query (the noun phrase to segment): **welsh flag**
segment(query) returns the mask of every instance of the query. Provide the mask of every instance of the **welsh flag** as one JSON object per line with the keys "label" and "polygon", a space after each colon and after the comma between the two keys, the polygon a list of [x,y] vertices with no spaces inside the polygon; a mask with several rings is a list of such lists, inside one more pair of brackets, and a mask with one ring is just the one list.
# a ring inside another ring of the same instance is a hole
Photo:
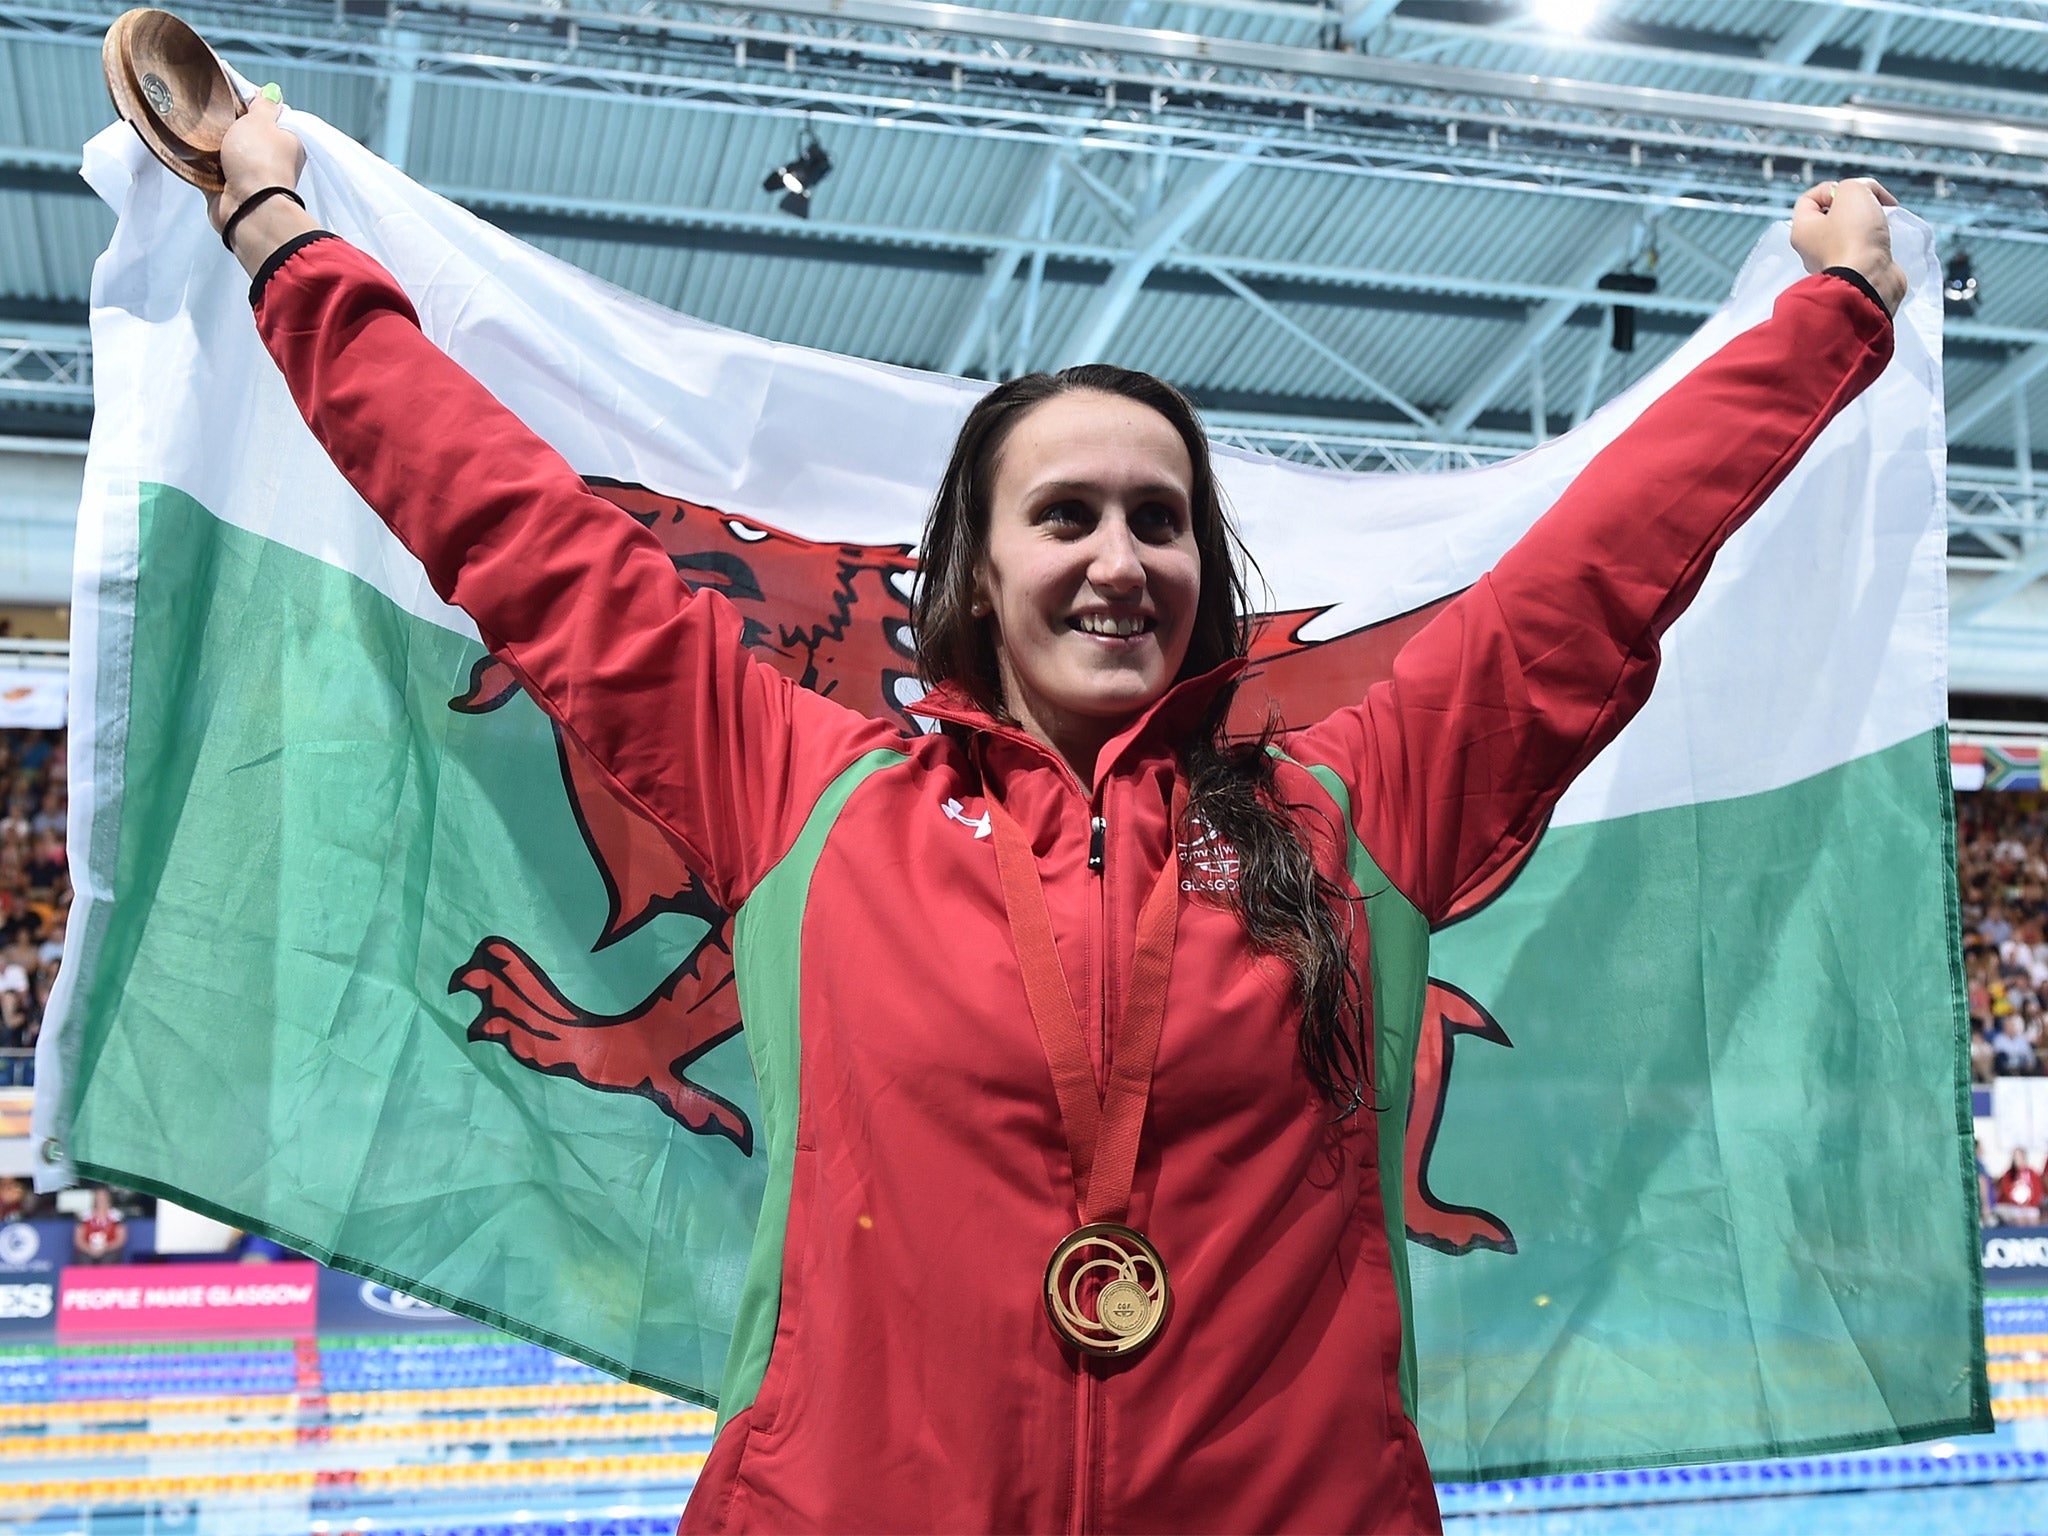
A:
{"label": "welsh flag", "polygon": [[[92,289],[98,403],[81,513],[73,620],[72,848],[79,905],[37,1072],[45,1184],[81,1174],[159,1193],[690,1401],[715,1400],[768,1181],[727,923],[672,846],[610,793],[323,458],[256,339],[240,274],[204,220],[199,200],[117,126],[87,147],[86,176],[120,216]],[[1404,1166],[1424,1441],[1444,1479],[1878,1444],[1988,1428],[1944,713],[1944,461],[1938,281],[1929,229],[1902,213],[1893,226],[1914,281],[1894,362],[1732,543],[1669,642],[1654,701],[1568,793],[1532,856],[1490,900],[1438,932]],[[719,587],[742,609],[761,657],[848,705],[918,728],[906,630],[915,538],[954,431],[980,386],[732,335],[610,289],[437,199],[302,112],[311,209],[398,275],[435,338],[672,551],[678,582]],[[1653,375],[1571,434],[1507,464],[1452,475],[1351,477],[1225,452],[1220,471],[1273,592],[1257,648],[1261,683],[1297,721],[1356,698],[1433,606],[1475,581],[1649,400],[1767,309],[1800,271],[1782,227],[1763,239],[1725,308]]]}

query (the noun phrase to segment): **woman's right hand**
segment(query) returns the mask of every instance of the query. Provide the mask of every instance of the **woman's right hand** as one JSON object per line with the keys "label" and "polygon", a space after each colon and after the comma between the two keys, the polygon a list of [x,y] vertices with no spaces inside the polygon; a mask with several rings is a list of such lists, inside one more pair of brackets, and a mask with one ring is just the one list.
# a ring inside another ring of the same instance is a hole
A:
{"label": "woman's right hand", "polygon": [[[220,153],[226,189],[208,197],[208,215],[216,230],[223,229],[247,197],[269,186],[295,189],[305,160],[299,137],[278,125],[283,103],[267,94],[258,94],[225,133]],[[272,197],[257,207],[235,227],[234,254],[253,275],[272,251],[294,236],[318,227],[308,214],[287,198]]]}

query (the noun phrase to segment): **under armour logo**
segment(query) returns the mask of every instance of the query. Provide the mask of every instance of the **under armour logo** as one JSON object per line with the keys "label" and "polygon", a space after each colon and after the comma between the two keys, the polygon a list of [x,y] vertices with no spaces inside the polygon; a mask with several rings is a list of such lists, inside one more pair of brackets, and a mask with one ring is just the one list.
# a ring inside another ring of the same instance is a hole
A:
{"label": "under armour logo", "polygon": [[972,829],[976,838],[981,839],[991,835],[992,825],[990,813],[985,810],[979,818],[967,817],[962,801],[950,798],[942,808],[944,815]]}

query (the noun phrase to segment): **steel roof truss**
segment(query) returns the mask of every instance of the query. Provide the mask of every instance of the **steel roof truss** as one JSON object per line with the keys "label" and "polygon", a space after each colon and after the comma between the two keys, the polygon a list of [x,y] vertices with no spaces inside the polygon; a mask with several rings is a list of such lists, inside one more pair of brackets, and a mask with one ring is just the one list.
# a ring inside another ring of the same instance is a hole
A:
{"label": "steel roof truss", "polygon": [[0,325],[0,400],[25,403],[90,407],[92,400],[92,357],[89,333],[75,327],[11,324]]}
{"label": "steel roof truss", "polygon": [[1118,260],[1056,353],[1055,369],[1095,361],[1103,355],[1151,273],[1178,246],[1189,230],[1213,209],[1250,162],[1240,159],[1223,161],[1205,170],[1189,166],[1178,186],[1154,214],[1133,231],[1133,248]]}
{"label": "steel roof truss", "polygon": [[[1467,181],[1569,195],[1638,200],[1685,155],[1695,184],[1687,203],[1779,215],[1814,173],[1850,167],[1928,183],[1959,213],[1973,209],[1988,234],[2005,228],[2048,237],[2048,212],[2039,196],[2013,197],[2014,189],[2048,186],[2048,171],[2023,151],[2045,132],[1927,116],[1909,121],[1996,149],[1878,141],[1910,120],[1883,108],[1825,109],[1737,103],[1794,115],[1801,128],[1711,120],[1703,98],[1637,92],[1628,111],[1564,98],[1524,100],[1474,88],[1463,71],[1463,91],[1423,82],[1372,85],[1326,75],[1242,76],[1216,63],[1118,54],[1047,58],[1043,46],[939,33],[887,33],[822,17],[683,3],[660,16],[586,0],[573,11],[534,5],[401,6],[408,25],[445,34],[420,50],[420,72],[439,81],[557,92],[596,92],[695,106],[838,113],[888,125],[1003,139],[1073,133],[1079,121],[1098,137],[1092,146],[1148,155],[1243,154],[1254,140],[1269,161],[1328,171]],[[247,12],[187,7],[223,43],[308,68],[384,70],[406,62],[384,31],[354,24],[355,36],[315,38],[249,24]],[[542,18],[576,29],[577,46],[536,57],[523,37],[503,40],[511,52],[487,53],[446,30],[475,13]],[[93,47],[112,4],[91,14],[35,5],[0,5],[0,23]],[[643,34],[720,39],[718,48],[663,65]],[[772,47],[776,70],[734,65],[734,35]],[[839,86],[792,80],[779,65],[801,51],[807,75],[839,78]],[[947,14],[1046,24],[1054,19],[946,8]],[[1148,71],[1177,70],[1174,79],[1122,72],[1134,56]],[[333,15],[304,3],[276,8],[284,15]],[[1293,49],[1308,60],[1341,61],[1355,56]],[[1220,57],[1239,46],[1201,38]],[[1096,26],[1096,32],[1177,37]],[[607,34],[640,43],[603,46]]]}
{"label": "steel roof truss", "polygon": [[[1839,13],[1829,7],[1811,6],[1770,48],[1764,57],[1771,63],[1805,65],[1839,20]],[[1782,77],[1759,78],[1752,85],[1748,95],[1755,100],[1773,99],[1782,88]]]}
{"label": "steel roof truss", "polygon": [[2008,359],[1995,375],[1965,399],[1952,407],[1947,414],[1947,432],[1951,443],[1959,439],[2010,397],[2025,390],[2032,380],[2048,369],[2048,342],[2036,344]]}
{"label": "steel roof truss", "polygon": [[[1510,381],[1539,354],[1542,347],[1582,306],[1574,298],[1560,296],[1538,304],[1525,322],[1522,333],[1443,414],[1442,429],[1454,436],[1468,430]],[[1615,221],[1575,273],[1572,287],[1592,291],[1598,278],[1632,257],[1640,242],[1642,230],[1638,220],[1627,218]]]}
{"label": "steel roof truss", "polygon": [[[970,230],[918,229],[823,220],[794,221],[772,212],[640,203],[604,198],[574,198],[547,193],[436,184],[433,190],[483,215],[516,221],[521,216],[563,219],[577,237],[604,240],[651,240],[665,230],[693,229],[768,236],[795,247],[809,242],[853,251],[863,247],[945,253],[980,264],[990,254],[1013,251],[1086,266],[1113,268],[1131,255],[1127,248]],[[1219,252],[1192,253],[1168,249],[1152,270],[1211,275],[1222,269],[1247,282],[1267,281],[1307,285],[1538,305],[1566,299],[1577,309],[1608,307],[1614,295],[1584,285],[1532,283],[1425,271],[1288,261]],[[2048,329],[2000,325],[1974,320],[1948,320],[1943,332],[1953,342],[2029,347],[2048,343]],[[12,169],[63,176],[68,191],[76,154],[0,147],[0,176]],[[1718,299],[1667,293],[1630,295],[1630,303],[1643,313],[1703,317],[1718,309]]]}
{"label": "steel roof truss", "polygon": [[[1221,447],[1267,454],[1289,461],[1348,471],[1432,472],[1475,467],[1527,450],[1525,435],[1478,431],[1463,438],[1445,437],[1426,416],[1414,435],[1391,433],[1362,434],[1330,424],[1240,420],[1218,413],[1209,418],[1210,438]],[[1996,552],[1992,559],[1970,558],[1970,568],[1999,572],[2006,585],[1989,601],[1980,589],[1978,612],[2048,572],[2048,510],[2033,492],[2030,475],[1952,464],[1949,479],[1949,524],[1951,537],[1974,537]],[[0,400],[90,409],[92,361],[89,332],[80,327],[14,325],[0,328]],[[0,440],[0,450],[49,451],[49,443]],[[1403,403],[1387,392],[1380,392],[1398,407]]]}
{"label": "steel roof truss", "polygon": [[1267,320],[1424,429],[1434,431],[1440,425],[1435,419],[1287,316],[1221,265],[1212,265],[1207,269],[1212,277]]}
{"label": "steel roof truss", "polygon": [[998,369],[999,317],[1019,267],[1028,254],[1024,240],[1048,226],[1063,176],[1072,170],[1076,161],[1069,150],[1048,155],[1036,196],[1023,200],[1011,232],[1019,242],[990,252],[985,259],[982,283],[952,346],[948,349],[944,371],[956,375],[965,375],[979,362],[986,377],[994,377]]}

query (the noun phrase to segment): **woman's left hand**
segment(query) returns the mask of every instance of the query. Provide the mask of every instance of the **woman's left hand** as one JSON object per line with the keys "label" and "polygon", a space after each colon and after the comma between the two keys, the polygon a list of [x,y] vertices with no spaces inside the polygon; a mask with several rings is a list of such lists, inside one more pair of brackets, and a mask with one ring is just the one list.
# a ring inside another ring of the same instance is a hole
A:
{"label": "woman's left hand", "polygon": [[[223,229],[250,196],[268,187],[296,188],[304,163],[304,149],[296,134],[280,126],[281,94],[275,84],[266,86],[227,131],[220,152],[226,188],[208,198],[208,214],[216,230]],[[236,224],[232,252],[253,277],[270,255],[292,237],[320,228],[297,202],[274,196],[256,206]]]}
{"label": "woman's left hand", "polygon": [[1885,208],[1897,206],[1897,200],[1873,178],[1857,178],[1819,184],[1798,198],[1792,216],[1792,244],[1811,274],[1833,267],[1847,267],[1865,277],[1895,315],[1907,292],[1907,278],[1893,258]]}

